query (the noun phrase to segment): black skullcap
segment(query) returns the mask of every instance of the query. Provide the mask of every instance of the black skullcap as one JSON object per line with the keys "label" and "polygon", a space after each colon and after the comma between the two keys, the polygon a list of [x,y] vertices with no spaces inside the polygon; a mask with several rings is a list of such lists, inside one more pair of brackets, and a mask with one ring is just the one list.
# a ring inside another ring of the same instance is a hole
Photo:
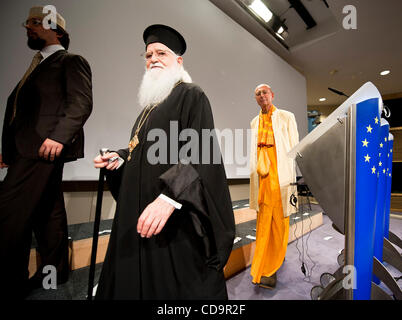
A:
{"label": "black skullcap", "polygon": [[143,34],[143,38],[146,46],[146,49],[149,44],[157,42],[161,43],[165,45],[179,56],[183,55],[186,50],[186,43],[182,35],[174,29],[168,26],[159,24],[155,24],[150,26],[146,28]]}

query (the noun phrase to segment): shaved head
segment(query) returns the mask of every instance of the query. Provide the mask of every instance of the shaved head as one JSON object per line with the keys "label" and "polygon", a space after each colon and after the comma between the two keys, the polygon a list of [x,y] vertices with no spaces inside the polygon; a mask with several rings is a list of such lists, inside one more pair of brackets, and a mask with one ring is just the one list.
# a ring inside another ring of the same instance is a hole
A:
{"label": "shaved head", "polygon": [[261,109],[263,113],[267,113],[270,109],[272,105],[272,102],[274,98],[274,94],[270,86],[266,84],[259,84],[255,89],[255,97],[256,101],[261,108]]}
{"label": "shaved head", "polygon": [[272,91],[271,87],[267,84],[259,84],[255,89],[255,93],[257,90],[258,89],[264,87],[265,87]]}

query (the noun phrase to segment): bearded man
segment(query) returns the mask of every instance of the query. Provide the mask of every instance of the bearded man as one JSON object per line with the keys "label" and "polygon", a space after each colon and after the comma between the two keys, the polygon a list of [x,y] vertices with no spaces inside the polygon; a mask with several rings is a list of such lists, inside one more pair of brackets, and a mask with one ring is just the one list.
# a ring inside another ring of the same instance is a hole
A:
{"label": "bearded man", "polygon": [[[211,140],[199,142],[196,152],[200,161],[191,161],[180,157],[179,150],[187,143],[187,139],[177,138],[182,130],[193,129],[201,138],[203,129],[214,130],[212,111],[207,97],[200,87],[191,83],[191,78],[184,69],[182,56],[186,49],[185,39],[175,30],[165,25],[152,25],[144,31],[146,69],[138,95],[140,105],[144,108],[135,122],[128,148],[96,157],[94,161],[96,168],[106,167],[109,181],[117,182],[117,206],[108,248],[96,293],[96,299],[228,299],[223,270],[232,249],[235,231],[234,217],[223,164],[213,162],[214,153],[202,157],[203,143],[210,150]],[[167,163],[157,163],[150,161],[148,152],[154,141],[147,138],[152,128],[167,133]],[[171,123],[177,123],[178,133],[170,132]],[[120,157],[120,162],[111,158]]]}
{"label": "bearded man", "polygon": [[[9,298],[23,298],[32,289],[42,286],[42,281],[48,272],[42,272],[44,266],[53,265],[57,271],[57,283],[67,282],[69,274],[67,220],[62,188],[63,163],[84,157],[84,136],[83,127],[92,110],[92,95],[91,70],[87,61],[82,57],[68,52],[69,39],[64,18],[57,12],[57,22],[53,29],[48,23],[44,7],[32,7],[24,26],[27,32],[29,49],[37,51],[30,66],[9,97],[4,120],[2,139],[2,154],[0,154],[0,168],[9,167],[0,191],[0,272],[2,288],[1,294]],[[40,256],[41,264],[33,277],[28,281],[28,268],[32,231],[34,231],[38,246],[37,251]]]}

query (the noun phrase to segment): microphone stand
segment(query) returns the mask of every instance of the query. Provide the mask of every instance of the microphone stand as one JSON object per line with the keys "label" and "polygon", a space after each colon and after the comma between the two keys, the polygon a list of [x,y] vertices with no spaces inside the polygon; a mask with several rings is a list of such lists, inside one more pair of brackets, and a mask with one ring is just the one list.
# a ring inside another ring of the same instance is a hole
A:
{"label": "microphone stand", "polygon": [[[386,106],[383,102],[383,111],[385,118],[389,118],[391,116],[391,112],[388,106]],[[339,95],[349,97],[349,96],[342,92],[335,89],[331,88],[328,87],[329,90]]]}
{"label": "microphone stand", "polygon": [[339,95],[349,97],[349,96],[342,92],[332,88],[329,88],[327,89]]}

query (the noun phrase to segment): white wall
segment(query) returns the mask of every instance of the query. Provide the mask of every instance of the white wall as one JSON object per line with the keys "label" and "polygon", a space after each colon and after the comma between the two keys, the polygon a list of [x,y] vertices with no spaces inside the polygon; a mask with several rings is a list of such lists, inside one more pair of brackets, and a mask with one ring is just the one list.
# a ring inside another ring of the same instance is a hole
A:
{"label": "white wall", "polygon": [[[94,110],[85,127],[86,139],[85,158],[65,166],[64,180],[97,180],[98,172],[92,167],[92,160],[101,147],[119,148],[127,146],[131,128],[140,110],[136,102],[137,89],[144,71],[144,62],[140,56],[144,49],[142,37],[143,30],[149,25],[157,23],[170,25],[183,34],[189,48],[184,55],[184,64],[195,82],[203,88],[210,100],[213,109],[216,127],[222,130],[226,128],[248,129],[250,120],[260,111],[254,100],[253,91],[258,83],[269,83],[275,92],[275,105],[295,113],[301,138],[307,134],[306,82],[304,77],[207,0],[55,0],[51,2],[38,0],[1,0],[0,5],[0,19],[2,26],[0,33],[2,48],[0,52],[0,120],[2,124],[7,97],[22,76],[31,61],[33,53],[26,45],[25,31],[20,24],[26,19],[30,6],[53,4],[66,20],[71,39],[70,51],[84,56],[92,66],[93,76]],[[227,165],[226,170],[229,178],[237,178],[236,167]],[[1,170],[0,179],[4,178],[6,170]]]}

